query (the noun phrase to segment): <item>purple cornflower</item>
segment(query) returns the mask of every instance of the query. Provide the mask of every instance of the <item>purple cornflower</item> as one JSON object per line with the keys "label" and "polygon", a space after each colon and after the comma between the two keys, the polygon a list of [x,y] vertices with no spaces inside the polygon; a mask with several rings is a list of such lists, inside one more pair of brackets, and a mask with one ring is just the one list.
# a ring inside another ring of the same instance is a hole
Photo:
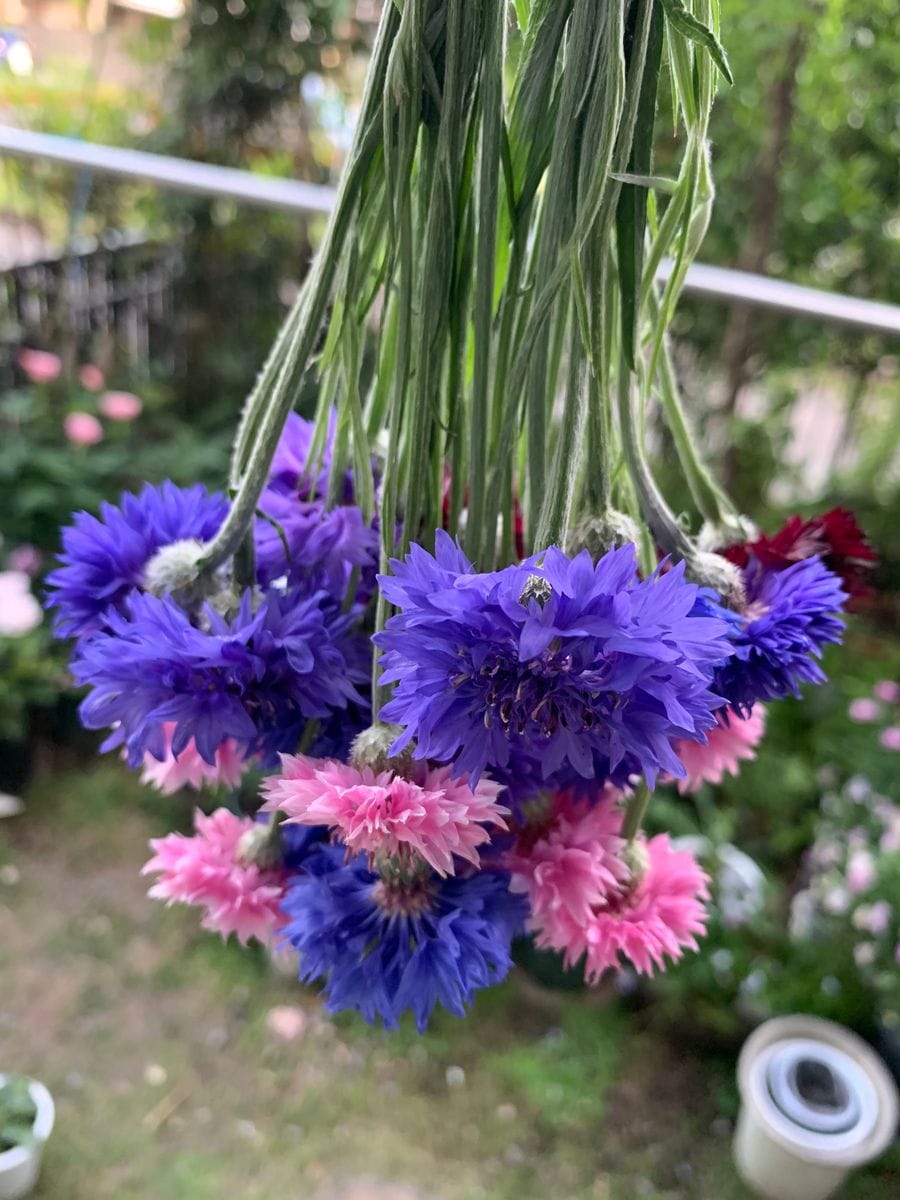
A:
{"label": "purple cornflower", "polygon": [[325,508],[336,417],[332,414],[322,460],[311,474],[308,467],[314,424],[292,413],[278,442],[267,485],[259,500],[259,516],[254,531],[258,579],[263,585],[285,576],[290,583],[315,581],[336,595],[343,595],[352,567],[357,567],[371,575],[377,563],[378,539],[376,530],[365,522],[361,511],[353,502],[352,473],[345,474],[337,506]]}
{"label": "purple cornflower", "polygon": [[538,758],[545,781],[562,771],[594,779],[600,762],[609,774],[641,772],[651,784],[662,769],[680,777],[685,771],[671,743],[680,739],[702,740],[723,701],[709,687],[713,666],[729,653],[726,621],[692,611],[699,589],[683,581],[683,564],[640,581],[633,545],[610,551],[595,566],[586,550],[571,559],[554,547],[520,565],[479,575],[446,533],[437,532],[435,557],[414,545],[406,562],[392,562],[393,576],[378,577],[384,596],[402,610],[375,639],[384,651],[384,682],[397,683],[395,697],[382,709],[382,719],[405,727],[395,750],[416,739],[415,756],[453,763],[476,780],[487,766],[505,771],[521,752]]}
{"label": "purple cornflower", "polygon": [[825,645],[840,642],[843,634],[843,624],[839,616],[847,598],[839,577],[827,569],[818,558],[809,558],[781,570],[766,570],[754,557],[744,572],[748,603],[740,628],[732,633],[733,653],[715,672],[715,687],[741,715],[747,716],[755,702],[800,695],[800,682],[821,683],[826,678],[817,662]]}
{"label": "purple cornflower", "polygon": [[324,592],[308,595],[296,590],[282,594],[270,589],[255,610],[247,591],[236,614],[228,621],[207,605],[200,615],[201,629],[172,598],[132,592],[122,611],[108,613],[107,628],[82,640],[71,665],[76,681],[91,688],[79,711],[86,728],[115,727],[104,748],[124,744],[132,767],[140,766],[146,751],[160,759],[165,751],[163,724],[175,723],[171,748],[176,757],[193,737],[201,757],[213,763],[216,749],[230,737],[270,763],[278,751],[294,750],[305,722],[363,702],[355,685],[366,681],[356,637],[348,631],[355,616],[342,614],[336,602]]}
{"label": "purple cornflower", "polygon": [[378,537],[372,526],[365,523],[361,510],[356,505],[346,504],[327,510],[322,501],[305,501],[272,489],[266,489],[259,500],[259,510],[263,515],[257,519],[254,532],[258,580],[265,585],[285,575],[290,582],[317,579],[333,594],[342,595],[352,567],[371,570],[377,563]]}
{"label": "purple cornflower", "polygon": [[304,861],[304,874],[292,880],[280,904],[287,919],[281,933],[299,953],[302,981],[324,980],[326,1008],[332,1012],[357,1009],[368,1023],[379,1021],[392,1030],[405,1010],[412,1010],[419,1032],[423,1032],[436,1005],[458,1016],[464,1016],[476,990],[501,982],[511,966],[510,941],[523,928],[526,910],[523,898],[510,893],[507,874],[488,870],[442,878],[427,870],[403,883],[388,884],[368,868],[364,854],[347,861],[344,847],[330,846],[310,854]]}
{"label": "purple cornflower", "polygon": [[[336,420],[334,412],[330,415],[328,431],[320,460],[310,463],[310,453],[315,425],[292,411],[287,419],[275,451],[269,473],[268,487],[304,499],[316,496],[323,497],[327,491]],[[316,469],[310,473],[310,466]],[[341,498],[349,499],[349,495]]]}
{"label": "purple cornflower", "polygon": [[229,509],[225,497],[198,484],[183,490],[167,480],[159,488],[146,484],[138,495],[123,493],[118,506],[103,502],[99,518],[85,512],[74,513],[73,523],[62,531],[63,550],[59,557],[61,565],[48,576],[49,605],[57,609],[54,625],[56,635],[79,637],[102,627],[107,609],[120,609],[130,590],[141,585],[146,564],[161,547],[185,539],[207,540],[215,534]]}

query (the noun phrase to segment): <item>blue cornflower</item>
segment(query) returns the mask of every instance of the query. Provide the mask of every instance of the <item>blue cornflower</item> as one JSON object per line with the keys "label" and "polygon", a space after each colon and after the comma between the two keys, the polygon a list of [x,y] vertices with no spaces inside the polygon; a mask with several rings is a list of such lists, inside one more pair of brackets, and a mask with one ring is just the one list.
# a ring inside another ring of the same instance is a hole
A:
{"label": "blue cornflower", "polygon": [[63,552],[59,555],[60,566],[46,578],[51,592],[49,605],[58,609],[53,627],[59,636],[81,636],[102,627],[105,612],[112,607],[119,609],[132,589],[142,583],[145,565],[162,546],[185,539],[209,540],[216,532],[227,514],[228,504],[223,494],[211,493],[201,484],[183,490],[168,480],[158,487],[146,485],[138,495],[123,493],[118,504],[102,503],[99,518],[85,512],[74,513],[73,524],[62,531]]}
{"label": "blue cornflower", "polygon": [[375,639],[383,649],[384,681],[396,683],[395,697],[382,709],[382,719],[405,727],[396,750],[416,738],[415,756],[453,763],[476,779],[488,766],[505,771],[522,753],[537,757],[545,781],[559,772],[595,779],[600,763],[606,774],[642,773],[652,785],[659,770],[684,775],[672,741],[684,739],[702,740],[723,700],[710,689],[711,669],[728,654],[727,625],[721,618],[692,612],[699,589],[683,581],[683,564],[639,580],[634,546],[609,551],[595,566],[586,550],[572,559],[554,547],[525,563],[488,574],[478,574],[446,534],[437,533],[435,557],[414,545],[406,562],[392,562],[393,576],[378,577],[384,596],[402,610]]}
{"label": "blue cornflower", "polygon": [[343,595],[352,566],[371,571],[377,563],[378,535],[372,525],[366,523],[360,508],[351,504],[343,504],[327,510],[322,500],[307,501],[268,487],[260,498],[258,509],[263,515],[256,520],[254,534],[258,580],[264,585],[285,576],[291,582],[317,579],[334,595]]}
{"label": "blue cornflower", "polygon": [[844,626],[839,616],[847,597],[839,577],[827,569],[818,558],[809,558],[782,570],[767,570],[754,558],[744,573],[748,602],[741,628],[732,633],[733,653],[715,672],[715,687],[741,715],[747,715],[755,702],[800,695],[801,682],[821,683],[826,678],[817,662],[825,645],[841,642]]}
{"label": "blue cornflower", "polygon": [[336,421],[332,412],[321,461],[309,463],[314,425],[293,412],[289,417],[276,449],[267,484],[257,505],[262,516],[257,520],[254,532],[258,579],[263,585],[285,576],[291,583],[315,580],[336,595],[343,595],[352,567],[358,567],[371,576],[377,563],[378,535],[372,525],[365,522],[361,511],[353,502],[353,477],[346,471],[337,505],[329,509],[325,505]]}
{"label": "blue cornflower", "polygon": [[200,615],[201,629],[172,598],[133,592],[120,612],[110,611],[105,628],[80,642],[71,667],[77,681],[92,688],[79,710],[86,728],[116,727],[104,749],[124,743],[131,766],[139,766],[145,752],[163,757],[163,722],[175,722],[171,750],[177,756],[193,737],[203,759],[213,763],[216,748],[230,736],[270,763],[278,751],[295,749],[304,722],[362,702],[355,685],[366,679],[359,639],[349,632],[355,614],[342,614],[337,603],[323,591],[308,595],[296,590],[284,593],[269,590],[255,609],[247,591],[236,614],[228,621],[207,605]]}
{"label": "blue cornflower", "polygon": [[[303,418],[294,412],[290,413],[280,436],[270,468],[268,486],[287,494],[292,494],[303,500],[316,496],[324,496],[327,491],[337,415],[332,411],[329,420],[329,427],[320,459],[310,462],[310,454],[314,431],[314,423]],[[348,493],[343,499],[351,499]],[[310,471],[311,465],[316,470]]]}
{"label": "blue cornflower", "polygon": [[358,1010],[366,1021],[396,1028],[401,1013],[412,1010],[419,1032],[423,1032],[436,1005],[462,1017],[478,989],[501,982],[511,966],[510,947],[513,936],[523,928],[526,910],[523,898],[510,893],[508,874],[486,870],[442,879],[430,872],[402,885],[389,885],[369,869],[364,854],[347,861],[344,847],[322,847],[304,861],[304,874],[291,881],[281,904],[287,920],[281,934],[300,954],[301,978],[306,982],[325,980],[325,1000],[328,1011]]}

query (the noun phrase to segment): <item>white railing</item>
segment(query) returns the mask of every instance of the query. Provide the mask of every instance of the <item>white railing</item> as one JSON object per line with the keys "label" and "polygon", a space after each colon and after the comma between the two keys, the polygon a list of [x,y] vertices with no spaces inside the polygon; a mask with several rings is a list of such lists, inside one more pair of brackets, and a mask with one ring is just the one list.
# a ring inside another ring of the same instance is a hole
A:
{"label": "white railing", "polygon": [[[0,154],[50,161],[76,168],[152,183],[164,188],[217,198],[226,198],[251,205],[306,214],[326,214],[333,206],[335,192],[328,187],[145,152],[102,145],[0,125]],[[728,302],[735,301],[900,337],[900,306],[842,295],[732,269],[695,264],[688,269],[684,291]],[[658,276],[666,280],[672,264],[663,260]]]}

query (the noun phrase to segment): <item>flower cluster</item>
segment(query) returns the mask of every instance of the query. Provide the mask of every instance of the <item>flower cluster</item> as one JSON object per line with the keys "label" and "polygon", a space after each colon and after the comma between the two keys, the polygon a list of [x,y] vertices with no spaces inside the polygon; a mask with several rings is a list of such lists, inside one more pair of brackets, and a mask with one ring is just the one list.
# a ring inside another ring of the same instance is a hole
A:
{"label": "flower cluster", "polygon": [[123,746],[131,767],[143,767],[145,779],[164,791],[205,785],[235,787],[252,761],[273,765],[278,752],[293,750],[312,721],[325,732],[340,713],[349,741],[366,707],[364,685],[368,680],[364,640],[357,631],[361,610],[344,599],[353,568],[372,567],[372,535],[348,491],[340,507],[327,511],[322,492],[327,485],[328,455],[314,480],[305,474],[311,426],[296,416],[287,426],[263,501],[278,497],[276,516],[296,515],[310,535],[302,547],[290,531],[280,537],[268,520],[259,520],[256,542],[257,583],[240,591],[215,578],[208,592],[173,590],[153,577],[151,565],[157,553],[170,546],[199,549],[217,533],[229,509],[225,498],[199,485],[184,489],[167,482],[102,506],[99,516],[79,512],[63,534],[59,565],[46,579],[58,635],[76,638],[71,669],[77,681],[90,689],[80,711],[87,728],[112,730],[104,748]]}
{"label": "flower cluster", "polygon": [[[651,975],[695,948],[707,925],[708,879],[688,848],[639,831],[649,792],[659,780],[676,780],[681,793],[719,782],[754,756],[765,729],[763,705],[824,677],[817,658],[841,633],[842,588],[835,556],[802,553],[839,527],[831,516],[812,531],[752,544],[739,556],[741,607],[690,581],[681,561],[642,573],[635,545],[626,542],[599,557],[549,548],[498,570],[479,572],[447,531],[437,531],[433,554],[416,542],[376,580],[378,525],[356,506],[354,473],[336,471],[334,421],[320,445],[309,422],[290,417],[258,503],[240,583],[235,569],[204,570],[203,555],[229,512],[224,496],[166,483],[74,519],[48,584],[58,633],[76,638],[72,674],[87,690],[80,717],[161,792],[239,787],[251,766],[265,771],[259,817],[197,813],[194,836],[172,835],[154,842],[152,896],[201,907],[204,927],[297,951],[301,979],[321,982],[329,1010],[351,1009],[392,1029],[407,1011],[422,1030],[437,1006],[462,1015],[479,989],[500,982],[510,969],[513,938],[526,931],[592,984],[623,965]],[[380,651],[382,675],[374,681],[366,634]],[[373,682],[384,701],[373,722],[366,700]],[[371,631],[375,589],[388,618]]]}

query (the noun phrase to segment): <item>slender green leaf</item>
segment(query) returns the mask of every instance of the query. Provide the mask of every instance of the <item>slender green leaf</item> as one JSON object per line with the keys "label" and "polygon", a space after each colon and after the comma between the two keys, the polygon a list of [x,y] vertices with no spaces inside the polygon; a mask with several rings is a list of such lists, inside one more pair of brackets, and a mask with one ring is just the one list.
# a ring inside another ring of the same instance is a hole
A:
{"label": "slender green leaf", "polygon": [[667,18],[673,28],[691,41],[705,48],[718,69],[730,85],[734,80],[725,50],[713,31],[689,11],[682,0],[661,0]]}

